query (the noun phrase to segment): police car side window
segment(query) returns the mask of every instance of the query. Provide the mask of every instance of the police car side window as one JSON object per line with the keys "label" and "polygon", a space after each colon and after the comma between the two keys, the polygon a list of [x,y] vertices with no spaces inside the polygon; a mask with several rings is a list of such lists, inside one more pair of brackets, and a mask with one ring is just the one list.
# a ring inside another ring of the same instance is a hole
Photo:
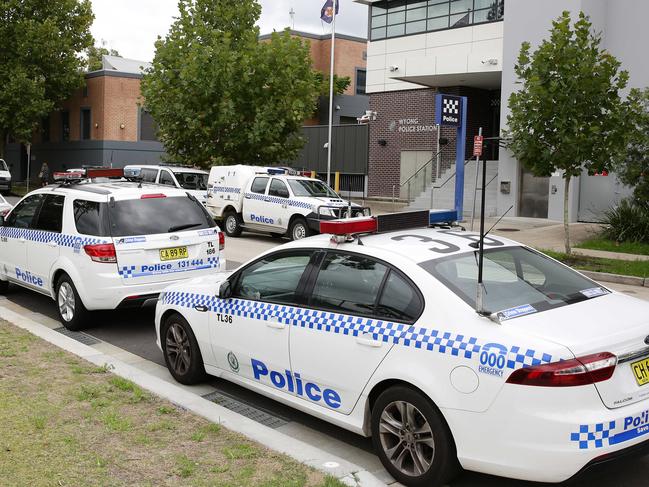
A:
{"label": "police car side window", "polygon": [[251,192],[254,193],[261,194],[265,194],[265,193],[269,178],[267,177],[258,177],[253,180],[253,182],[251,186]]}
{"label": "police car side window", "polygon": [[269,196],[273,196],[283,198],[289,198],[289,192],[285,184],[281,180],[277,179],[272,179],[269,191]]}
{"label": "police car side window", "polygon": [[63,221],[63,212],[65,197],[61,195],[46,195],[33,228],[40,230],[57,233],[61,233]]}
{"label": "police car side window", "polygon": [[312,252],[306,251],[270,256],[260,260],[242,271],[238,279],[233,293],[234,297],[253,300],[261,300],[276,303],[295,304],[298,298],[297,294],[298,286],[306,268],[310,261]]}
{"label": "police car side window", "polygon": [[159,183],[165,185],[174,186],[175,188],[175,183],[171,175],[168,171],[164,170],[162,170],[160,176],[160,178]]}
{"label": "police car side window", "polygon": [[33,222],[35,216],[42,202],[43,196],[39,194],[28,197],[16,206],[10,214],[5,223],[5,226],[17,228],[30,228]]}
{"label": "police car side window", "polygon": [[100,212],[102,203],[84,200],[75,200],[73,203],[73,209],[75,224],[78,233],[85,235],[100,236],[104,236],[105,232],[102,229],[101,217]]}
{"label": "police car side window", "polygon": [[392,270],[387,280],[381,296],[377,310],[377,315],[383,318],[405,322],[410,322],[414,321],[420,316],[423,309],[423,305],[422,300],[418,292],[411,285],[396,272]]}
{"label": "police car side window", "polygon": [[386,266],[372,259],[359,255],[335,253],[328,253],[321,266],[312,292],[309,304],[315,307],[334,311],[346,314],[374,315],[380,289],[387,271]]}
{"label": "police car side window", "polygon": [[144,168],[141,171],[141,178],[143,182],[155,183],[158,172],[158,169]]}

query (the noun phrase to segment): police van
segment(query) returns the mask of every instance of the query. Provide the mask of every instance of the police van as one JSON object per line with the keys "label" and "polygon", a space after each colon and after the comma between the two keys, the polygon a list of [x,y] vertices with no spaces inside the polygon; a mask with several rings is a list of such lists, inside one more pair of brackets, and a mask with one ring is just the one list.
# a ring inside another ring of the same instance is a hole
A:
{"label": "police van", "polygon": [[190,193],[200,202],[205,206],[207,201],[207,186],[209,172],[189,166],[185,166],[174,164],[161,164],[159,165],[129,165],[124,168],[124,174],[130,178],[138,178],[145,182],[158,184],[182,189]]}
{"label": "police van", "polygon": [[12,181],[11,174],[8,167],[6,163],[3,159],[0,159],[0,194],[4,192],[7,193],[11,192],[12,185]]}
{"label": "police van", "polygon": [[52,185],[31,192],[0,220],[0,293],[6,292],[10,283],[51,296],[56,302],[61,323],[70,330],[78,330],[89,323],[88,311],[138,307],[154,302],[160,291],[173,282],[226,269],[223,255],[224,237],[203,206],[190,194],[182,190],[135,182],[92,179],[107,176],[122,177],[121,170],[88,170],[86,175],[71,173],[61,173],[54,176],[66,179],[65,183]]}
{"label": "police van", "polygon": [[241,165],[212,167],[209,175],[207,209],[215,219],[223,221],[223,228],[228,236],[237,237],[245,230],[268,233],[276,237],[286,236],[293,240],[298,240],[319,232],[319,221],[346,216],[351,212],[352,217],[369,211],[344,200],[325,183],[317,179],[293,175],[283,168],[269,168]]}
{"label": "police van", "polygon": [[[184,385],[202,381],[206,373],[235,383],[358,434],[372,437],[376,452],[387,470],[404,486],[432,486],[447,484],[460,467],[468,470],[529,481],[561,482],[586,468],[649,447],[649,303],[612,291],[537,251],[505,238],[485,236],[483,260],[479,258],[479,235],[455,227],[427,228],[434,212],[413,212],[402,214],[321,222],[321,235],[271,249],[230,273],[222,273],[170,286],[160,296],[156,311],[156,332],[170,373]],[[482,274],[483,300],[478,299],[477,281]]]}

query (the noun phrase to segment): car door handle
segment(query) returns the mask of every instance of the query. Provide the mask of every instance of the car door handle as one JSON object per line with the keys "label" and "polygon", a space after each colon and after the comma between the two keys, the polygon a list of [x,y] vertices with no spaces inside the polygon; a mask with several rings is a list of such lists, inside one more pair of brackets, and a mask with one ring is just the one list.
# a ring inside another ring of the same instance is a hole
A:
{"label": "car door handle", "polygon": [[285,209],[289,206],[286,204],[282,204],[282,208]]}
{"label": "car door handle", "polygon": [[210,309],[206,306],[201,305],[197,305],[193,308],[200,312],[206,312]]}
{"label": "car door handle", "polygon": [[272,321],[267,321],[267,326],[270,328],[274,329],[281,330],[285,329],[286,325],[277,321],[274,321],[270,320]]}
{"label": "car door handle", "polygon": [[269,198],[265,198],[264,200],[265,202],[269,202],[272,200]]}
{"label": "car door handle", "polygon": [[251,199],[251,196],[249,195],[245,195],[245,199]]}
{"label": "car door handle", "polygon": [[54,248],[58,247],[58,243],[55,241],[51,241],[47,244],[51,247]]}
{"label": "car door handle", "polygon": [[24,244],[25,242],[26,244],[26,239],[24,237],[20,237],[22,238],[19,238],[19,242]]}
{"label": "car door handle", "polygon": [[360,345],[369,347],[374,348],[379,348],[383,346],[383,342],[379,340],[374,339],[371,334],[365,334],[356,338],[357,343]]}

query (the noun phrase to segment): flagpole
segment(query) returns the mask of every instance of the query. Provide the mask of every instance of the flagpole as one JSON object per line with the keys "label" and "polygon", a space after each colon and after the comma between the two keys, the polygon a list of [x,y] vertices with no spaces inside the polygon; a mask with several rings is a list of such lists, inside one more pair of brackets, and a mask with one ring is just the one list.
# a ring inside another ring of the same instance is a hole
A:
{"label": "flagpole", "polygon": [[334,67],[335,43],[336,9],[338,0],[334,0],[333,5],[333,13],[332,30],[330,64],[330,84],[329,107],[328,149],[327,174],[327,184],[331,186],[331,170],[332,148],[333,108],[334,110]]}

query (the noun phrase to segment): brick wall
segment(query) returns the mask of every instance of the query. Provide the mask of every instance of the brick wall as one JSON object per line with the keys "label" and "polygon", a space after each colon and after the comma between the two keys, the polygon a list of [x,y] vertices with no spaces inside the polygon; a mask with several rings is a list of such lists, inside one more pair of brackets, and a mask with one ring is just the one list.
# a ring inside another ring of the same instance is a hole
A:
{"label": "brick wall", "polygon": [[[403,91],[375,93],[370,95],[370,109],[378,113],[378,119],[370,125],[369,156],[369,179],[368,195],[373,196],[391,197],[394,185],[398,196],[401,179],[400,168],[402,151],[427,151],[435,155],[437,151],[437,133],[433,131],[422,129],[434,125],[435,97],[438,89],[431,88]],[[487,137],[496,135],[498,128],[494,128],[493,111],[491,106],[492,92],[485,90],[463,87],[439,89],[441,92],[468,97],[467,143],[466,152],[467,159],[471,156],[473,149],[473,138],[478,132],[478,127],[483,126],[483,134]],[[452,127],[443,127],[441,137],[448,139],[448,145],[442,147],[441,162],[442,172],[454,163],[456,156],[456,129]],[[379,139],[386,142],[385,146],[379,145]]]}
{"label": "brick wall", "polygon": [[[104,140],[125,141],[137,141],[138,129],[138,103],[141,97],[140,92],[141,79],[130,78],[107,77],[104,95],[105,111],[103,123],[102,137]],[[120,128],[123,124],[124,128]]]}

